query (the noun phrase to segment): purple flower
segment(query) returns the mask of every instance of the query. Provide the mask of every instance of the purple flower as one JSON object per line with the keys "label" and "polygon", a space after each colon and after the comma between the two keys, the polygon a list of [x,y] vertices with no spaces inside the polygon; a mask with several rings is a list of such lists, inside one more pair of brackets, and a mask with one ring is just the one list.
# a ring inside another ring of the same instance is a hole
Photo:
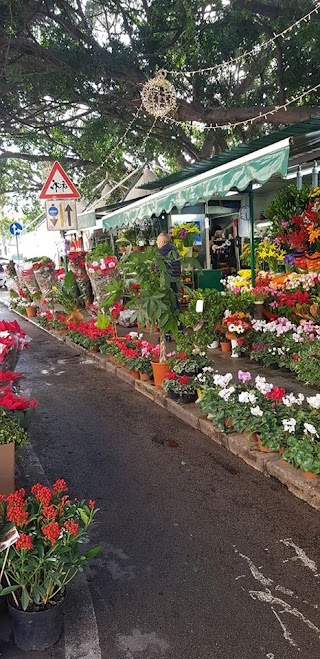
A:
{"label": "purple flower", "polygon": [[184,229],[181,229],[180,234],[181,239],[184,239],[187,232],[186,229],[182,228]]}
{"label": "purple flower", "polygon": [[239,370],[238,373],[238,377],[239,381],[243,382],[247,382],[251,380],[252,378],[251,373],[249,372],[245,372],[241,370]]}

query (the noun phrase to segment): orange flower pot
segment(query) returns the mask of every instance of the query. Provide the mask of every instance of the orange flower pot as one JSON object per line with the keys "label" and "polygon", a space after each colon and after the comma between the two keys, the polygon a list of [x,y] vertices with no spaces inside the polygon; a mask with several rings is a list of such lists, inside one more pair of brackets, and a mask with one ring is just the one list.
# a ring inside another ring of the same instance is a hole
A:
{"label": "orange flower pot", "polygon": [[318,478],[317,474],[314,473],[310,471],[304,471],[300,470],[303,477],[307,479],[312,479],[314,480]]}
{"label": "orange flower pot", "polygon": [[220,344],[221,351],[224,353],[230,353],[231,351],[231,343],[228,341],[221,341]]}
{"label": "orange flower pot", "polygon": [[31,318],[36,317],[37,313],[37,311],[36,307],[32,306],[28,306],[27,308],[26,306],[26,314],[28,318]]}
{"label": "orange flower pot", "polygon": [[131,376],[136,379],[139,379],[140,376],[139,371],[134,370],[130,370],[128,371]]}
{"label": "orange flower pot", "polygon": [[150,377],[148,373],[141,373],[140,371],[140,380],[143,381],[150,381]]}
{"label": "orange flower pot", "polygon": [[257,442],[259,451],[263,453],[272,453],[274,452],[270,449],[266,447],[262,444],[260,435],[258,433],[257,436]]}
{"label": "orange flower pot", "polygon": [[151,362],[152,367],[153,371],[154,382],[156,386],[162,386],[162,384],[166,374],[170,370],[167,362],[163,363],[155,362]]}

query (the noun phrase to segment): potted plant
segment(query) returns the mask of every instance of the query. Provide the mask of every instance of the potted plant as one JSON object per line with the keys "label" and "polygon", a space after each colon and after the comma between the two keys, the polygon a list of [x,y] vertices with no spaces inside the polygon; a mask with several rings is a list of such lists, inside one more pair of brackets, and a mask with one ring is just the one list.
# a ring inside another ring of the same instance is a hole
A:
{"label": "potted plant", "polygon": [[170,397],[174,399],[178,399],[182,404],[187,404],[191,402],[195,402],[196,398],[197,398],[195,385],[194,380],[191,376],[185,375],[180,375],[171,370],[165,377],[163,383],[163,387]]}
{"label": "potted plant", "polygon": [[149,322],[152,332],[157,325],[160,334],[159,341],[159,356],[158,361],[152,361],[153,376],[156,386],[160,386],[168,369],[165,333],[172,332],[173,336],[177,336],[179,311],[176,306],[175,297],[171,285],[174,281],[161,255],[150,247],[144,252],[130,255],[126,261],[126,267],[135,271],[135,279],[140,285],[140,296],[134,296],[127,306],[135,311],[138,323],[143,327]]}
{"label": "potted plant", "polygon": [[21,447],[27,444],[27,432],[14,421],[10,419],[2,412],[2,415],[0,412],[0,493],[4,495],[10,495],[14,490],[15,460],[15,447]]}
{"label": "potted plant", "polygon": [[88,531],[97,512],[94,501],[87,502],[69,498],[67,494],[68,489],[64,480],[59,478],[51,488],[38,483],[31,488],[31,492],[28,496],[22,488],[0,501],[0,516],[5,526],[15,525],[20,535],[16,544],[10,547],[5,566],[3,551],[0,555],[0,573],[2,568],[7,585],[0,591],[0,595],[8,597],[9,611],[12,619],[14,640],[19,648],[26,651],[43,651],[57,642],[61,633],[63,614],[63,607],[67,584],[82,570],[86,561],[94,556],[100,551],[100,547],[93,547],[84,553],[80,551],[84,543],[89,542]]}
{"label": "potted plant", "polygon": [[231,313],[228,309],[225,313],[225,316],[222,322],[222,326],[226,328],[226,335],[227,339],[231,340],[232,357],[239,357],[236,349],[239,344],[239,339],[243,339],[244,337],[252,328],[251,317],[249,314],[242,312]]}
{"label": "potted plant", "polygon": [[12,390],[10,386],[0,388],[0,411],[4,413],[8,417],[16,422],[23,428],[27,430],[30,424],[37,402],[35,399],[29,400],[23,397],[19,396],[14,392]]}

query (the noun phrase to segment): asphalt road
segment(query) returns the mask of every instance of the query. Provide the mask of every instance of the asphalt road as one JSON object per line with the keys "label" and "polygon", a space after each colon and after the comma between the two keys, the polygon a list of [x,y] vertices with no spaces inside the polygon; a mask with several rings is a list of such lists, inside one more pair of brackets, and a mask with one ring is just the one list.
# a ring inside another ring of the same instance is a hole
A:
{"label": "asphalt road", "polygon": [[[102,659],[319,659],[320,634],[319,557],[320,514],[292,496],[278,482],[268,479],[134,391],[123,382],[101,371],[74,351],[35,327],[22,322],[33,339],[29,352],[23,357],[21,365],[32,393],[40,402],[31,432],[31,443],[50,481],[62,476],[68,481],[72,496],[94,498],[101,508],[93,540],[103,545],[103,553],[91,563],[87,573],[98,625]],[[10,317],[9,312],[1,307],[1,316]]]}

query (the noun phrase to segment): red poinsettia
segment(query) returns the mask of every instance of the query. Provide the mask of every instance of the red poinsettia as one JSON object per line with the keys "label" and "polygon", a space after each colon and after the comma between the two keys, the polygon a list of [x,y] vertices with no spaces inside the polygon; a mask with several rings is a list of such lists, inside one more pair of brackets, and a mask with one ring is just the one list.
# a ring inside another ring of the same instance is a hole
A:
{"label": "red poinsettia", "polygon": [[11,411],[18,410],[25,410],[31,407],[35,408],[37,406],[37,402],[35,399],[29,400],[25,398],[16,395],[9,387],[5,387],[0,390],[0,407]]}
{"label": "red poinsettia", "polygon": [[18,380],[22,377],[22,373],[15,373],[11,371],[1,371],[0,369],[0,385],[1,387],[2,383],[7,383],[12,382]]}

